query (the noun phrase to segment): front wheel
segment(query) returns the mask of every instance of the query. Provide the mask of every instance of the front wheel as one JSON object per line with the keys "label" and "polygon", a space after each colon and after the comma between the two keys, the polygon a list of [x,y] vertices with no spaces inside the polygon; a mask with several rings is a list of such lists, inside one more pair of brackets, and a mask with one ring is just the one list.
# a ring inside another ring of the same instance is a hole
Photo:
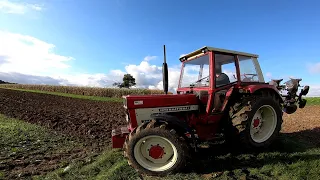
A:
{"label": "front wheel", "polygon": [[182,170],[186,165],[189,153],[187,145],[183,138],[176,134],[174,130],[168,128],[166,124],[159,124],[154,121],[149,122],[151,123],[146,123],[138,127],[135,131],[131,133],[127,140],[125,144],[125,155],[128,159],[129,164],[139,172],[143,174],[151,175],[164,176]]}
{"label": "front wheel", "polygon": [[250,99],[246,104],[238,113],[233,116],[232,122],[233,126],[238,130],[238,135],[240,142],[250,149],[260,149],[267,148],[274,140],[278,135],[281,129],[282,119],[282,113],[281,108],[278,101],[270,96],[264,97],[259,96],[255,96]]}

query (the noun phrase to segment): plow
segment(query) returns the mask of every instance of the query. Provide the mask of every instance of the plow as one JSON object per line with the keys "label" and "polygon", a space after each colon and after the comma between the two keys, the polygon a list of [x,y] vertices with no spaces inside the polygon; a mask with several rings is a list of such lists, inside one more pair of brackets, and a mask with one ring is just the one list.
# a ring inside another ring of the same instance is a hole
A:
{"label": "plow", "polygon": [[255,54],[216,48],[206,46],[180,57],[181,71],[176,94],[168,94],[168,66],[166,62],[166,52],[164,47],[163,82],[164,95],[129,95],[123,97],[123,108],[125,109],[127,125],[116,129],[112,130],[112,148],[122,148],[129,164],[135,169],[142,174],[157,176],[163,176],[181,171],[192,158],[192,154],[197,152],[203,143],[213,144],[229,142],[237,142],[242,148],[259,151],[268,148],[278,136],[281,129],[283,113],[292,114],[299,108],[304,108],[307,102],[303,97],[309,93],[309,86],[300,86],[301,79],[291,78],[281,85],[282,79],[274,79],[266,83],[258,60],[259,56]]}

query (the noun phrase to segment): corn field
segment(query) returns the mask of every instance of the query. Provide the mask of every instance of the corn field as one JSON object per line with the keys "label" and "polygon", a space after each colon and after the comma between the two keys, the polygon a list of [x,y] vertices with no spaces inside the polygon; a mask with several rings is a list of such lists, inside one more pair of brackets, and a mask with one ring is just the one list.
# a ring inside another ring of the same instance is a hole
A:
{"label": "corn field", "polygon": [[67,86],[42,85],[33,85],[13,84],[1,84],[0,87],[4,88],[17,89],[35,90],[51,92],[55,92],[72,94],[90,96],[111,97],[115,97],[120,98],[124,95],[142,95],[159,94],[163,94],[165,93],[161,90],[139,89],[128,89],[124,88],[120,89],[116,88],[105,88],[89,87]]}

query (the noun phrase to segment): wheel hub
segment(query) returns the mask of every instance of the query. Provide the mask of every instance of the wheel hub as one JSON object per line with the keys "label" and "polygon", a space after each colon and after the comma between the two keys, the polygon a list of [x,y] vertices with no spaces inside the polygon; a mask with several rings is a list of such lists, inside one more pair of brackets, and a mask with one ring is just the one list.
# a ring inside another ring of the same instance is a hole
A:
{"label": "wheel hub", "polygon": [[260,125],[260,121],[261,122],[259,118],[255,118],[257,119],[254,119],[253,126],[255,128],[256,128]]}
{"label": "wheel hub", "polygon": [[164,153],[164,148],[158,145],[154,146],[152,146],[149,151],[149,156],[153,158],[154,159],[159,159],[163,157],[161,156],[163,156],[165,152]]}

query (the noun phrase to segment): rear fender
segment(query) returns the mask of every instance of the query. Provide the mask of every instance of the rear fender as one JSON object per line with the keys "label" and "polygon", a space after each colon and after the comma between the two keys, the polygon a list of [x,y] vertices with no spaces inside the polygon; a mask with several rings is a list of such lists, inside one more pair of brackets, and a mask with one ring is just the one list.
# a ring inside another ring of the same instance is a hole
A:
{"label": "rear fender", "polygon": [[241,88],[239,90],[243,89],[245,93],[248,92],[252,94],[259,94],[263,92],[268,92],[273,94],[277,97],[279,98],[281,104],[282,103],[284,102],[280,93],[279,94],[279,90],[273,85],[267,84],[259,84],[255,85],[251,84],[252,85],[247,85],[243,87],[239,87]]}
{"label": "rear fender", "polygon": [[261,94],[263,92],[269,92],[269,93],[274,95],[280,100],[280,104],[281,103],[285,102],[283,101],[283,97],[281,95],[278,90],[276,90],[273,88],[258,88],[260,89],[255,89],[250,92],[256,94]]}

